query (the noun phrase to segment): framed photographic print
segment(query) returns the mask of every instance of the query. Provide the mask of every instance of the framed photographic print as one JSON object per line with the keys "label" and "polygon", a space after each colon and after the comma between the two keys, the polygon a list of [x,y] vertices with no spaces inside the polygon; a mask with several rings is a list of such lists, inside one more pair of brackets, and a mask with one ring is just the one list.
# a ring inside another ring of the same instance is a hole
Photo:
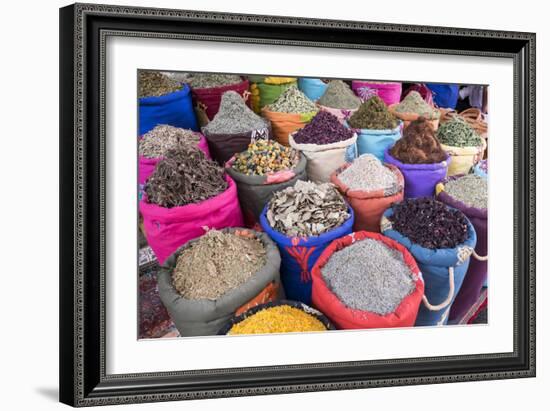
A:
{"label": "framed photographic print", "polygon": [[60,157],[61,161],[60,400],[66,404],[82,406],[528,377],[535,376],[535,34],[528,33],[81,4],[60,9]]}

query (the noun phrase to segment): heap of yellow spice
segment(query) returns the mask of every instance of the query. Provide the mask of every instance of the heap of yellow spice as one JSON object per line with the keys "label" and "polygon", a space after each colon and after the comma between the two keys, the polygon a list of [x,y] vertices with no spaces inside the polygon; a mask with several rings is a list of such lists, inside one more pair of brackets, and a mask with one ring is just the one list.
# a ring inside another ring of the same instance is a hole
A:
{"label": "heap of yellow spice", "polygon": [[326,331],[324,324],[313,316],[297,308],[286,305],[282,305],[264,309],[254,314],[233,326],[228,333],[229,335],[250,334],[259,334],[278,333],[299,332]]}

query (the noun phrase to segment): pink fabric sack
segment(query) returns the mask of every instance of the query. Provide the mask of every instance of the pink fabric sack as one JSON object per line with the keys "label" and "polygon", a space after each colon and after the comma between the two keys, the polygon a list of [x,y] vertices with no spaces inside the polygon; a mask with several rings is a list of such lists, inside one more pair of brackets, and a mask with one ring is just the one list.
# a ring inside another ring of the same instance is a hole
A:
{"label": "pink fabric sack", "polygon": [[[150,158],[139,156],[138,183],[139,181],[140,189],[142,189],[145,183],[148,178],[153,172],[157,164],[163,157],[154,158]],[[195,133],[200,135],[200,139],[198,143],[197,142],[197,147],[204,152],[207,158],[211,158],[206,138],[200,133]]]}
{"label": "pink fabric sack", "polygon": [[366,100],[375,95],[379,97],[388,105],[399,103],[400,101],[402,90],[402,84],[399,82],[373,82],[357,80],[353,80],[351,86],[351,87],[355,94],[363,100]]}
{"label": "pink fabric sack", "polygon": [[148,203],[146,195],[140,200],[139,209],[143,217],[145,235],[160,264],[163,264],[166,259],[181,246],[190,240],[199,237],[205,233],[204,227],[219,229],[229,227],[243,227],[243,219],[238,200],[236,184],[227,174],[225,178],[228,183],[228,187],[226,191],[214,197],[199,203],[177,207],[167,208]]}

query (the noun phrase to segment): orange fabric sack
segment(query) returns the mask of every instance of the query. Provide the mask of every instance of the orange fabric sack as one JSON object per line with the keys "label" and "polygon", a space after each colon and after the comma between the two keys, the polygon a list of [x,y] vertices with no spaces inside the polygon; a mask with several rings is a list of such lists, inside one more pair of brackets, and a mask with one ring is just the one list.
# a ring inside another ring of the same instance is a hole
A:
{"label": "orange fabric sack", "polygon": [[289,147],[289,135],[297,130],[301,129],[312,120],[312,118],[318,113],[314,112],[299,114],[268,111],[267,106],[262,109],[262,116],[270,121],[272,127],[273,135],[277,142],[285,146]]}
{"label": "orange fabric sack", "polygon": [[398,168],[393,165],[384,163],[384,165],[393,171],[397,179],[397,184],[388,191],[378,190],[374,191],[352,190],[341,181],[338,177],[339,174],[349,167],[352,163],[347,163],[332,173],[330,181],[335,185],[351,206],[355,214],[355,220],[353,230],[358,231],[380,232],[380,221],[383,214],[393,203],[402,201],[404,197],[404,177]]}

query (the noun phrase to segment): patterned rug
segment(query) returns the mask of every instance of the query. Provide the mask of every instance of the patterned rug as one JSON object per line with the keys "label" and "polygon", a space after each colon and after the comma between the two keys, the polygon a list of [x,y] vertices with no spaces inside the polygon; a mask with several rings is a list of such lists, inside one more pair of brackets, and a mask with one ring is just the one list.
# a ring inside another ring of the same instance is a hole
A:
{"label": "patterned rug", "polygon": [[139,338],[164,338],[177,337],[180,335],[160,299],[157,284],[157,279],[156,275],[160,268],[152,250],[148,247],[145,247],[140,250],[139,257],[139,301],[140,305],[139,310]]}

